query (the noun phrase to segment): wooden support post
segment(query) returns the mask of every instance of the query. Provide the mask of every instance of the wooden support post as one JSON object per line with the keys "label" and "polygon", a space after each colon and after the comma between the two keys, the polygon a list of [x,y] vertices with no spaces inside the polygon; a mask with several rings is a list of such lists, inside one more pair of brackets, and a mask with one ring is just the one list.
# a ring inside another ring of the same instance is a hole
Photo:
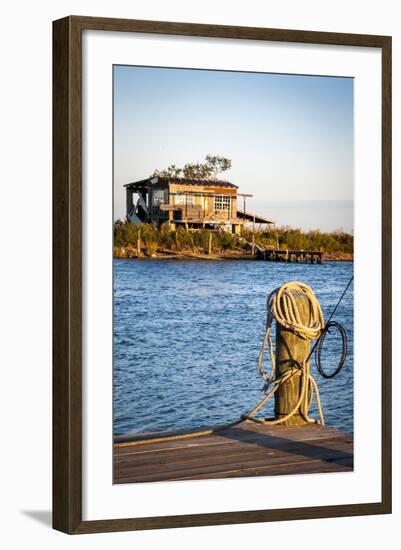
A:
{"label": "wooden support post", "polygon": [[[310,341],[304,340],[299,337],[290,331],[277,324],[276,335],[276,353],[277,375],[278,377],[292,367],[296,367],[301,369],[303,361],[310,354]],[[287,381],[283,383],[275,393],[275,419],[284,417],[296,406],[300,395],[302,378],[299,372],[295,374]],[[311,314],[309,300],[303,296],[296,297],[301,322],[306,325],[309,323]],[[301,414],[300,410],[304,412],[307,405],[302,403],[300,409],[288,420],[284,421],[282,425],[303,425],[308,423]],[[310,368],[308,363],[307,369]]]}
{"label": "wooden support post", "polygon": [[252,236],[252,257],[255,253],[255,216],[253,216]]}
{"label": "wooden support post", "polygon": [[276,225],[275,223],[273,226],[274,233],[275,235],[276,245],[276,249],[279,249],[279,242],[277,230]]}
{"label": "wooden support post", "polygon": [[140,256],[141,254],[141,229],[142,228],[138,227],[137,234],[137,256]]}
{"label": "wooden support post", "polygon": [[212,234],[213,233],[209,232],[208,249],[208,254],[210,255],[212,251]]}
{"label": "wooden support post", "polygon": [[184,224],[186,232],[188,232],[188,225],[187,221],[188,215],[188,196],[189,195],[185,194],[185,209]]}

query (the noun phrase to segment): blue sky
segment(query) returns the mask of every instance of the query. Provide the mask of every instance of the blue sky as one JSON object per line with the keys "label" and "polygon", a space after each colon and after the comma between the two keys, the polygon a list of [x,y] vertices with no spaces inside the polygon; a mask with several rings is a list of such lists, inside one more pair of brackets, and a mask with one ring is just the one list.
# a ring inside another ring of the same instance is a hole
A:
{"label": "blue sky", "polygon": [[141,67],[116,66],[114,72],[114,218],[125,218],[125,183],[148,177],[154,170],[203,160],[206,154],[218,154],[232,159],[232,168],[220,176],[239,186],[239,192],[250,193],[255,197],[247,200],[247,209],[275,220],[277,224],[312,229],[353,231],[353,79],[347,78]]}

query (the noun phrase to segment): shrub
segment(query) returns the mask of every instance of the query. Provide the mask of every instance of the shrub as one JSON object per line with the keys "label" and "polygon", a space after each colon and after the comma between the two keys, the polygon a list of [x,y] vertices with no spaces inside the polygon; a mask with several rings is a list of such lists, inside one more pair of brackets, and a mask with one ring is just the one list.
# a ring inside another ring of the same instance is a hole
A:
{"label": "shrub", "polygon": [[[140,230],[141,240],[148,254],[153,254],[159,249],[203,251],[208,252],[210,230],[204,229],[197,231],[187,231],[182,227],[178,227],[175,232],[170,230],[166,224],[159,227],[152,224],[135,225],[129,222],[116,221],[114,225],[114,247],[132,247],[136,249],[138,234]],[[315,250],[328,253],[338,252],[347,253],[353,253],[353,235],[341,231],[329,232],[323,232],[316,230],[304,232],[300,229],[284,226],[276,228],[270,227],[261,231],[256,231],[254,235],[255,243],[265,247],[276,248],[278,243],[279,248],[299,250]],[[252,231],[248,228],[244,228],[243,233],[244,240],[239,240],[236,235],[226,232],[212,232],[212,251],[220,251],[246,247],[246,241],[252,242]]]}

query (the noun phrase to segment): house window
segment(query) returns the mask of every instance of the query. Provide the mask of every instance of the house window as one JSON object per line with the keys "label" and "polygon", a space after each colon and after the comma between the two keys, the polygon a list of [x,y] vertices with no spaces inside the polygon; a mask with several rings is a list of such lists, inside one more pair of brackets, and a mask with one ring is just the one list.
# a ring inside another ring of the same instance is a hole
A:
{"label": "house window", "polygon": [[152,206],[158,206],[167,202],[167,190],[159,189],[155,189],[157,190],[153,190],[152,197]]}
{"label": "house window", "polygon": [[186,194],[176,194],[174,198],[174,201],[175,205],[182,205],[193,206],[194,204],[194,195]]}
{"label": "house window", "polygon": [[227,210],[231,209],[230,208],[230,201],[231,197],[227,196],[215,196],[214,199],[214,207],[216,211]]}

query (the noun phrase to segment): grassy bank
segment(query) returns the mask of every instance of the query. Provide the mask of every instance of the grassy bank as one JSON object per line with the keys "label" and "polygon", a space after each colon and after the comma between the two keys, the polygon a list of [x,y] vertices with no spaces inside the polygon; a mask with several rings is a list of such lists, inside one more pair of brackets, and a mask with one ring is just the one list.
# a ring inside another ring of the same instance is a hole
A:
{"label": "grassy bank", "polygon": [[[114,226],[114,256],[118,258],[137,257],[138,238],[140,237],[140,253],[148,257],[173,254],[180,255],[201,255],[208,254],[210,242],[211,246],[210,253],[215,256],[249,256],[249,243],[252,239],[252,231],[244,228],[241,239],[231,233],[208,231],[210,230],[188,231],[180,227],[174,232],[169,230],[167,226],[156,227],[151,224],[137,225],[127,222],[116,222]],[[255,231],[255,243],[265,248],[276,248],[292,250],[311,250],[323,252],[326,259],[338,259],[347,260],[353,258],[353,236],[343,232],[324,233],[317,230],[305,232],[287,227]]]}
{"label": "grassy bank", "polygon": [[[314,230],[305,232],[296,228],[295,229],[288,226],[277,228],[273,228],[262,231],[255,232],[255,242],[264,247],[285,249],[292,250],[313,250],[322,252],[326,254],[342,254],[353,255],[353,235],[341,231],[329,232],[322,232],[318,230]],[[245,229],[242,236],[251,241],[252,233],[249,229]]]}

